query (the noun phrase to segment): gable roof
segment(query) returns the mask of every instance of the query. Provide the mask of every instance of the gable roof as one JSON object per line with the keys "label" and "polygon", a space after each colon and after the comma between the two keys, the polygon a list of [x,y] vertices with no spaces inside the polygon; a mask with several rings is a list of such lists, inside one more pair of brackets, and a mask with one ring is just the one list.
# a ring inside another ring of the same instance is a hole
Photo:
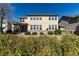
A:
{"label": "gable roof", "polygon": [[66,19],[72,20],[79,17],[79,16],[62,16],[58,23],[62,22],[60,21],[64,19],[62,18],[68,18]]}

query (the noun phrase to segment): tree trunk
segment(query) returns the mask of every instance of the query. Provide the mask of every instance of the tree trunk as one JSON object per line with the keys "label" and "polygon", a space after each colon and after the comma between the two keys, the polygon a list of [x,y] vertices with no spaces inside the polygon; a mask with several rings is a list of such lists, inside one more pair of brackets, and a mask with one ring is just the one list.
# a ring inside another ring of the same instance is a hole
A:
{"label": "tree trunk", "polygon": [[2,27],[3,21],[3,17],[1,17],[1,33],[3,33],[3,28]]}

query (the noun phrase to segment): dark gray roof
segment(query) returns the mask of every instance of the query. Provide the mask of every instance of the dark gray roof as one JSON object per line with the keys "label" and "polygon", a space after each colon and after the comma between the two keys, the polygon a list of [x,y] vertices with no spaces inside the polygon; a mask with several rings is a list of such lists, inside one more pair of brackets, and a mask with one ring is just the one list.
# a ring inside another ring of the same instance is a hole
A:
{"label": "dark gray roof", "polygon": [[59,16],[56,14],[29,14],[26,16]]}
{"label": "dark gray roof", "polygon": [[[63,20],[63,18],[66,18],[70,20],[74,20],[79,17],[79,15],[75,15],[77,16],[62,16],[58,23],[62,22],[60,21]],[[65,20],[66,19],[64,19],[64,20]]]}
{"label": "dark gray roof", "polygon": [[29,15],[19,17],[20,19],[23,18],[27,18],[27,16],[59,16],[56,14],[27,14]]}

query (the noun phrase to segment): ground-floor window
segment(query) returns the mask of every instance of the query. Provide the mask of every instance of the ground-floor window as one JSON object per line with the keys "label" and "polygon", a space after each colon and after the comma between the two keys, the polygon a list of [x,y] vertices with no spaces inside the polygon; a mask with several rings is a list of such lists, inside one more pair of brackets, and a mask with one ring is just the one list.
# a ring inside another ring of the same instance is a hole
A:
{"label": "ground-floor window", "polygon": [[57,25],[49,25],[48,30],[57,30]]}
{"label": "ground-floor window", "polygon": [[31,25],[30,29],[33,30],[42,30],[42,25]]}
{"label": "ground-floor window", "polygon": [[55,25],[55,30],[57,30],[57,25]]}

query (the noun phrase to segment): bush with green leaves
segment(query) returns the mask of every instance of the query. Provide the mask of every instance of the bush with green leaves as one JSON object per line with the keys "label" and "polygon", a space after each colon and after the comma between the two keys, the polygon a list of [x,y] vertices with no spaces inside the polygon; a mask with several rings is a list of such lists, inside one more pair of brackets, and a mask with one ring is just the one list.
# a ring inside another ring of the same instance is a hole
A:
{"label": "bush with green leaves", "polygon": [[54,34],[59,35],[63,34],[61,33],[63,32],[59,29],[57,30],[56,31],[55,29]]}
{"label": "bush with green leaves", "polygon": [[32,35],[37,35],[37,32],[32,32]]}
{"label": "bush with green leaves", "polygon": [[40,31],[40,35],[43,35],[45,33],[41,32]]}
{"label": "bush with green leaves", "polygon": [[29,32],[25,32],[25,35],[31,35],[31,33]]}
{"label": "bush with green leaves", "polygon": [[48,35],[53,35],[53,31],[48,31]]}

